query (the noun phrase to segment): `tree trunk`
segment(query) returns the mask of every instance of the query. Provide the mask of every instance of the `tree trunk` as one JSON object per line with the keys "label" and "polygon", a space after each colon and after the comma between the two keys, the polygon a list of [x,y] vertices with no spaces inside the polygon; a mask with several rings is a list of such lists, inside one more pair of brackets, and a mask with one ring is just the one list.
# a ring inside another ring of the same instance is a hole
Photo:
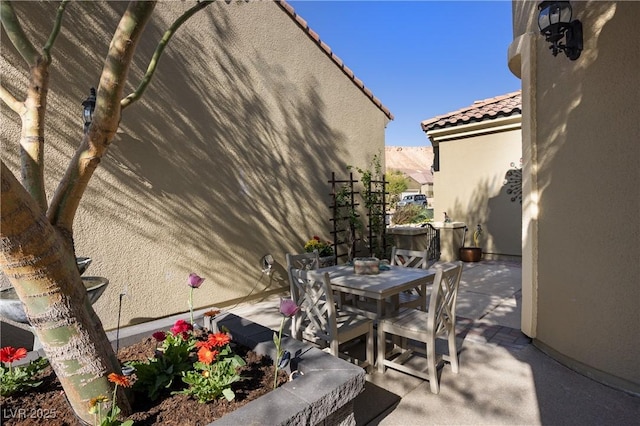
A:
{"label": "tree trunk", "polygon": [[[121,372],[119,364],[102,326],[89,301],[76,264],[72,243],[66,236],[51,225],[34,199],[30,196],[4,164],[0,163],[1,171],[0,218],[0,265],[14,287],[24,305],[27,316],[43,346],[51,365],[66,392],[66,396],[76,414],[88,423],[93,423],[94,416],[88,412],[90,399],[100,395],[110,396],[114,386],[106,379],[109,372]],[[119,395],[118,404],[125,413],[131,409],[124,394]]]}

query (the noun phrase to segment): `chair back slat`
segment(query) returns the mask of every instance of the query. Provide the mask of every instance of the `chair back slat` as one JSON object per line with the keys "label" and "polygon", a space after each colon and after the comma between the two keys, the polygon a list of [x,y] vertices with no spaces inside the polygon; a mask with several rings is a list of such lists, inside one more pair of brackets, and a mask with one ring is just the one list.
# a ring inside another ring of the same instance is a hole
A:
{"label": "chair back slat", "polygon": [[[292,268],[307,270],[314,270],[319,268],[320,263],[318,251],[309,252],[298,254],[286,253],[287,270],[288,272]],[[294,284],[291,275],[289,274],[290,289],[291,297],[296,303],[299,297],[297,293],[298,289]]]}
{"label": "chair back slat", "polygon": [[416,250],[400,249],[393,246],[391,257],[390,264],[400,266],[427,269],[430,265],[428,257],[428,250]]}
{"label": "chair back slat", "polygon": [[[393,246],[392,251],[390,264],[405,267],[428,269],[436,260],[430,261],[429,254],[428,250],[418,250],[400,249]],[[426,294],[426,286],[422,285],[413,289],[405,291],[400,297],[399,308],[418,308],[425,311],[427,307],[425,298]]]}
{"label": "chair back slat", "polygon": [[309,252],[297,254],[286,253],[287,268],[292,267],[298,269],[311,270],[318,269],[320,264],[318,251],[317,250],[313,252]]}
{"label": "chair back slat", "polygon": [[431,293],[428,310],[428,322],[427,326],[437,336],[447,332],[455,325],[456,315],[456,303],[459,284],[462,272],[462,263],[457,264],[446,268],[439,268],[437,271]]}
{"label": "chair back slat", "polygon": [[296,303],[300,308],[295,320],[295,328],[291,333],[298,339],[311,336],[328,344],[337,338],[337,330],[336,311],[328,273],[321,274],[311,270],[307,270],[290,267],[289,274],[292,285],[296,287],[297,298]]}

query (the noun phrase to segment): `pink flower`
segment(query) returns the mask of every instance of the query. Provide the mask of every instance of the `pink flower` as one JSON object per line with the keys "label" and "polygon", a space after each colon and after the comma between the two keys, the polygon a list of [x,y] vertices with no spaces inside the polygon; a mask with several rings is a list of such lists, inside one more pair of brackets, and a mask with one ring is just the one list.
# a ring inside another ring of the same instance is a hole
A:
{"label": "pink flower", "polygon": [[192,325],[181,319],[177,320],[173,327],[171,327],[170,331],[174,336],[180,334],[182,335],[183,339],[184,339],[188,338],[187,333],[193,330],[193,329]]}
{"label": "pink flower", "polygon": [[188,285],[193,288],[199,288],[205,279],[201,277],[194,273],[190,273],[188,280]]}
{"label": "pink flower", "polygon": [[299,309],[299,308],[293,300],[289,299],[281,299],[280,308],[280,312],[286,317],[291,317],[297,313]]}
{"label": "pink flower", "polygon": [[157,331],[152,334],[152,336],[156,341],[161,342],[165,340],[166,338],[166,333],[162,331]]}

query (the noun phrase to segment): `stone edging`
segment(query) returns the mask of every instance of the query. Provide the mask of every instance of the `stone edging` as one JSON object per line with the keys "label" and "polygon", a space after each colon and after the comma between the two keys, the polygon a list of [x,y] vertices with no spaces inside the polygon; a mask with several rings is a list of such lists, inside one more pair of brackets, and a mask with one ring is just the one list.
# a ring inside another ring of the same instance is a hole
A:
{"label": "stone edging", "polygon": [[[305,374],[210,424],[215,426],[226,425],[313,425],[317,424],[354,425],[353,400],[364,390],[365,380],[365,370],[304,343],[288,337],[283,337],[283,348],[293,355],[287,371],[296,370]],[[273,342],[273,331],[265,327],[230,313],[223,313],[213,320],[219,329],[227,328],[235,341],[251,348],[257,353],[275,358],[275,346]]]}

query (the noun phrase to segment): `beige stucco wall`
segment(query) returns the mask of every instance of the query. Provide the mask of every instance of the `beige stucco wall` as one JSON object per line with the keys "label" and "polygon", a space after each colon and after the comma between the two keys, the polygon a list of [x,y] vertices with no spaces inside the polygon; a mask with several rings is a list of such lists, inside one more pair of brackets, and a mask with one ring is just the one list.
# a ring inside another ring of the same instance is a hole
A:
{"label": "beige stucco wall", "polygon": [[[109,277],[110,285],[95,307],[107,330],[116,327],[119,294],[128,289],[122,305],[122,325],[188,310],[186,277],[193,271],[207,279],[195,293],[197,308],[234,302],[288,285],[283,267],[286,252],[298,252],[313,234],[330,238],[328,198],[331,172],[345,172],[346,164],[366,168],[374,155],[383,151],[387,117],[274,2],[216,2],[184,25],[166,49],[155,77],[143,100],[125,110],[117,137],[93,178],[83,200],[74,226],[77,255],[94,258],[87,274]],[[74,2],[68,6],[60,39],[54,50],[46,134],[47,194],[51,197],[65,165],[82,136],[81,103],[98,81],[102,61],[119,14],[127,5],[121,2],[106,3]],[[132,71],[131,89],[138,81],[162,32],[189,2],[162,2],[147,29]],[[17,150],[19,130],[16,114],[2,105],[2,158],[19,177]],[[24,87],[22,64],[2,34],[2,83],[17,95]],[[44,41],[55,4],[18,1],[16,7],[21,15],[37,20],[29,28],[43,28],[37,43]],[[262,274],[260,258],[270,252],[278,263],[272,275]]]}
{"label": "beige stucco wall", "polygon": [[506,193],[510,186],[505,184],[505,175],[510,170],[515,170],[520,167],[521,149],[521,132],[518,126],[519,118],[511,118],[507,121],[517,128],[492,133],[491,120],[483,124],[484,128],[479,130],[475,125],[477,133],[461,138],[459,134],[469,130],[469,126],[460,126],[446,130],[448,136],[439,136],[437,130],[428,134],[433,138],[442,138],[436,142],[439,146],[440,170],[434,172],[434,218],[438,221],[443,220],[445,211],[453,222],[464,222],[469,228],[466,240],[467,245],[472,245],[472,235],[477,224],[481,224],[484,231],[480,244],[486,257],[497,256],[519,256],[521,252],[521,205],[519,200],[511,201],[513,195]]}
{"label": "beige stucco wall", "polygon": [[575,18],[583,22],[584,50],[579,60],[571,61],[561,54],[553,58],[535,24],[537,2],[514,2],[514,42],[510,49],[510,67],[523,83],[523,138],[526,220],[523,244],[523,321],[528,323],[526,332],[535,337],[536,344],[570,366],[601,381],[635,392],[640,392],[640,245],[640,112],[638,70],[640,66],[640,39],[635,36],[640,18],[640,2],[572,2]]}

